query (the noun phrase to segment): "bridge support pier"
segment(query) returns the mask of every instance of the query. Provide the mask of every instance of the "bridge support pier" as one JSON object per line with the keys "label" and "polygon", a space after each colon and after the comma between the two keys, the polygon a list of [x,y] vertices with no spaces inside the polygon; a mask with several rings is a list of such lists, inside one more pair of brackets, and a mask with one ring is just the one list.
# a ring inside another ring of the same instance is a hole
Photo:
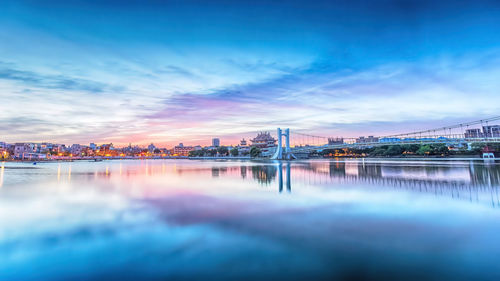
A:
{"label": "bridge support pier", "polygon": [[[278,142],[278,146],[276,151],[272,157],[271,158],[271,159],[280,160],[289,160],[296,159],[296,158],[291,151],[290,144],[290,132],[289,128],[285,129],[285,133],[282,132],[281,128],[277,128]],[[283,150],[282,137],[285,136],[285,151],[283,154]]]}

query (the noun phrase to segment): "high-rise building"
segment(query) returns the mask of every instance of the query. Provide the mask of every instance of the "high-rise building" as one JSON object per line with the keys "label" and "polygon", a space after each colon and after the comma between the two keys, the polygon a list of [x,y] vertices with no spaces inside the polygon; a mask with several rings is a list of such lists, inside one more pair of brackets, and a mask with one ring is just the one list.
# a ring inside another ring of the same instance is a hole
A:
{"label": "high-rise building", "polygon": [[220,145],[220,139],[218,138],[213,138],[212,141],[212,146],[217,147],[221,146]]}

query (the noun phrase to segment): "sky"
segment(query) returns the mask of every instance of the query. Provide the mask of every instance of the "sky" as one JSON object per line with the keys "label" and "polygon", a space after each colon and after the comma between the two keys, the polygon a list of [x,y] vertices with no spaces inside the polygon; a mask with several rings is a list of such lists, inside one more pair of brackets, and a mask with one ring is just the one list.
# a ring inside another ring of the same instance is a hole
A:
{"label": "sky", "polygon": [[260,131],[270,131],[274,134],[277,127],[288,128],[292,131],[323,136],[384,135],[431,128],[500,115],[500,3],[496,1],[396,1],[384,0],[362,1],[258,1],[52,1],[0,0],[0,142],[47,141],[70,144],[75,143],[154,144],[168,146],[182,142],[186,144],[209,144],[212,137],[220,137],[222,144],[236,144],[241,137],[250,138]]}

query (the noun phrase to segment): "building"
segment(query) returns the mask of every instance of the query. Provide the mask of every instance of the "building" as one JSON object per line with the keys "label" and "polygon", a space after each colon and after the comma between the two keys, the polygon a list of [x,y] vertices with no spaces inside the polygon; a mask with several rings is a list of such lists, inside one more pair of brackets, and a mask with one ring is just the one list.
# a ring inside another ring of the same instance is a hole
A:
{"label": "building", "polygon": [[334,138],[328,138],[328,145],[340,145],[344,143],[344,139],[343,138],[339,138],[338,137]]}
{"label": "building", "polygon": [[356,139],[356,143],[374,143],[379,142],[379,138],[373,136],[369,136],[365,138],[366,137],[362,136]]}
{"label": "building", "polygon": [[184,146],[183,143],[178,144],[180,145],[174,147],[173,151],[173,155],[176,156],[188,156],[190,151],[196,150],[195,149],[195,148],[191,146]]}
{"label": "building", "polygon": [[109,157],[112,156],[116,156],[118,155],[118,151],[116,150],[115,149],[112,143],[108,144],[104,144],[98,147],[98,148],[96,151],[96,155],[101,156]]}
{"label": "building", "polygon": [[84,147],[79,144],[73,144],[70,148],[70,153],[74,156],[80,156],[82,153]]}
{"label": "building", "polygon": [[14,156],[18,158],[24,158],[24,154],[33,153],[34,151],[34,144],[28,143],[15,143],[14,148]]}
{"label": "building", "polygon": [[48,143],[38,143],[40,144],[36,144],[36,149],[34,150],[38,153],[50,154],[52,148],[52,144]]}
{"label": "building", "polygon": [[140,154],[143,150],[138,145],[132,146],[130,142],[129,145],[126,147],[121,149],[122,153],[126,155],[133,156]]}
{"label": "building", "polygon": [[275,139],[271,136],[269,132],[261,132],[253,139],[251,139],[252,145],[253,146],[260,148],[265,148],[272,147],[276,146],[276,139]]}
{"label": "building", "polygon": [[491,125],[489,126],[484,126],[482,127],[483,131],[483,137],[500,137],[500,125]]}
{"label": "building", "polygon": [[247,141],[243,138],[240,142],[240,146],[247,146]]}
{"label": "building", "polygon": [[219,147],[220,145],[220,139],[218,138],[213,138],[212,141],[212,146],[215,147]]}
{"label": "building", "polygon": [[259,148],[261,151],[261,155],[265,157],[270,156],[275,152],[277,145],[276,147],[276,142],[277,140],[272,137],[269,132],[260,132],[255,138],[250,140],[252,142],[252,146]]}
{"label": "building", "polygon": [[149,154],[150,153],[154,153],[154,152],[156,148],[156,147],[152,142],[148,147]]}
{"label": "building", "polygon": [[483,137],[483,135],[480,129],[467,129],[465,132],[465,138],[479,138]]}
{"label": "building", "polygon": [[8,145],[4,142],[0,142],[0,158],[4,159],[9,157]]}
{"label": "building", "polygon": [[67,148],[66,150],[66,145],[64,144],[52,144],[52,148],[51,150],[56,153],[62,153],[66,152]]}
{"label": "building", "polygon": [[238,154],[241,155],[245,155],[249,154],[250,148],[247,143],[247,142],[244,138],[240,141],[240,145],[237,146]]}

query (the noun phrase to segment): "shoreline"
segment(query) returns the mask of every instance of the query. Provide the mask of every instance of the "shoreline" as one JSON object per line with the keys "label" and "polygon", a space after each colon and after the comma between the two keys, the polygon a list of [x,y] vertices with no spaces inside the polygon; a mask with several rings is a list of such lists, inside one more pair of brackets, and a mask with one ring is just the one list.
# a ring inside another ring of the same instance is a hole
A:
{"label": "shoreline", "polygon": [[244,157],[154,157],[150,158],[140,157],[128,157],[106,158],[92,158],[54,159],[44,159],[34,160],[8,159],[0,160],[0,162],[27,163],[40,163],[63,162],[80,162],[84,161],[91,162],[98,162],[114,160],[193,160],[232,160],[271,161],[296,161],[319,160],[380,160],[386,160],[415,161],[413,160],[422,161],[478,161],[476,160],[493,161],[500,160],[499,158],[493,159],[484,159],[479,156],[457,155],[455,156],[448,156],[444,157],[442,156],[420,157],[349,157],[345,156],[339,157],[316,157],[291,160],[273,160],[273,159],[257,157],[258,158]]}

